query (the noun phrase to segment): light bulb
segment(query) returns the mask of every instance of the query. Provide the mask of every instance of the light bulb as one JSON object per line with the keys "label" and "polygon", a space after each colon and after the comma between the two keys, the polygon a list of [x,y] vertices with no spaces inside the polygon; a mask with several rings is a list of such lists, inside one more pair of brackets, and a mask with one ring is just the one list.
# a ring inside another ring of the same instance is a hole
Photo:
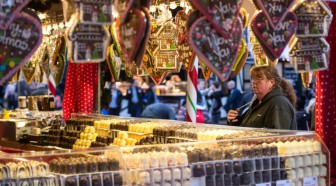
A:
{"label": "light bulb", "polygon": [[185,2],[183,1],[181,1],[180,4],[181,7],[184,7],[185,6]]}
{"label": "light bulb", "polygon": [[165,7],[162,3],[159,7],[159,8],[162,12],[165,8]]}
{"label": "light bulb", "polygon": [[170,5],[170,9],[174,9],[178,7],[177,6],[175,2],[171,2]]}

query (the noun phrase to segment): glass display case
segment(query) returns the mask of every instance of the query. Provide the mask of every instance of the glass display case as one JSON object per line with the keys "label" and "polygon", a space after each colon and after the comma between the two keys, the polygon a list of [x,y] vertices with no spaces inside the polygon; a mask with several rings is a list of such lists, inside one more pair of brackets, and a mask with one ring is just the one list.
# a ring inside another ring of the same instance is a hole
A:
{"label": "glass display case", "polygon": [[[178,121],[134,118],[110,117],[92,114],[74,114],[72,118],[68,120],[65,128],[61,132],[54,129],[52,136],[61,133],[59,141],[63,142],[68,139],[67,143],[68,147],[78,148],[82,150],[70,150],[23,154],[15,154],[6,157],[2,156],[0,162],[2,183],[14,183],[18,185],[22,182],[32,185],[36,184],[45,185],[75,186],[96,185],[190,185],[195,186],[202,185],[228,185],[232,186],[241,185],[248,185],[252,186],[263,183],[273,185],[284,183],[288,185],[301,185],[308,181],[314,181],[320,186],[329,185],[330,166],[330,153],[318,135],[312,132],[247,128],[213,125],[202,125]],[[98,143],[104,144],[105,147],[91,148]]]}

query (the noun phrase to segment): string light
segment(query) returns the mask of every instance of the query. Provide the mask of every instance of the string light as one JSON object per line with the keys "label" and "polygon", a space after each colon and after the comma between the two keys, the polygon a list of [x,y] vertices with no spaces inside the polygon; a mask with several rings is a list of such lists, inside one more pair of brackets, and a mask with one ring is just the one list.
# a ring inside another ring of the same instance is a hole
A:
{"label": "string light", "polygon": [[175,2],[171,2],[170,5],[170,9],[176,9],[177,7],[176,3]]}
{"label": "string light", "polygon": [[156,7],[154,6],[150,6],[150,12],[152,12],[152,13],[156,11]]}

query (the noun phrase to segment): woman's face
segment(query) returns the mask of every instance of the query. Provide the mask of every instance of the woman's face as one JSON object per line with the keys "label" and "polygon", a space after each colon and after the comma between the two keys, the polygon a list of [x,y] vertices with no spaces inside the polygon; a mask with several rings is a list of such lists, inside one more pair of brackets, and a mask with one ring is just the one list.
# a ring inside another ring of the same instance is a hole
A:
{"label": "woman's face", "polygon": [[205,87],[205,82],[204,81],[200,81],[198,85],[198,89],[203,90]]}
{"label": "woman's face", "polygon": [[275,82],[274,78],[273,78],[269,80],[266,77],[262,72],[261,74],[254,77],[252,77],[252,86],[253,90],[256,95],[258,99],[259,100],[261,101],[267,93],[271,91],[272,88],[275,83]]}

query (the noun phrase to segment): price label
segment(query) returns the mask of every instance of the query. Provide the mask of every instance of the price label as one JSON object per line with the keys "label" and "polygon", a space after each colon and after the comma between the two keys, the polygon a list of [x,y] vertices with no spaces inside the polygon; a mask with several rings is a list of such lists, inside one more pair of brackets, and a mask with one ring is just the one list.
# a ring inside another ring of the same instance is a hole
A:
{"label": "price label", "polygon": [[303,186],[318,186],[318,179],[315,175],[315,177],[304,177],[303,180]]}
{"label": "price label", "polygon": [[266,182],[268,183],[264,183],[256,184],[256,186],[271,186],[271,182]]}
{"label": "price label", "polygon": [[292,180],[280,180],[276,181],[276,186],[291,186],[292,184]]}

